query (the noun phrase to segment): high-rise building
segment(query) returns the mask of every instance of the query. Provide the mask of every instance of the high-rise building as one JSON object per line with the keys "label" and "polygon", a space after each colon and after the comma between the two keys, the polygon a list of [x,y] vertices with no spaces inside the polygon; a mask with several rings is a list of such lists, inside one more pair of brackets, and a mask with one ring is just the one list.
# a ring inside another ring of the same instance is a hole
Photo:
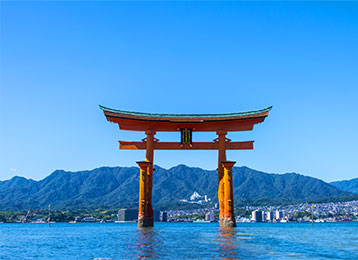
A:
{"label": "high-rise building", "polygon": [[258,210],[256,210],[252,212],[252,219],[250,220],[257,222],[263,222],[263,212]]}
{"label": "high-rise building", "polygon": [[118,213],[117,218],[118,216],[118,221],[136,221],[138,218],[138,209],[120,209],[119,211],[118,209]]}
{"label": "high-rise building", "polygon": [[270,211],[268,212],[266,212],[266,220],[269,221],[273,221],[274,219],[274,212]]}

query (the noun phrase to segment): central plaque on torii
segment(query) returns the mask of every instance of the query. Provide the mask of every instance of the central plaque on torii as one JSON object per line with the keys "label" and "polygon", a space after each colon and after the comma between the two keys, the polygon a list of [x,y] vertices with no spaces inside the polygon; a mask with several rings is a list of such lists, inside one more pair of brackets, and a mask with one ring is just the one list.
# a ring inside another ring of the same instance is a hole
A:
{"label": "central plaque on torii", "polygon": [[[233,142],[225,136],[231,131],[248,131],[252,130],[254,125],[264,121],[272,107],[254,111],[222,114],[161,114],[134,112],[112,109],[100,105],[108,121],[118,124],[121,130],[144,131],[147,137],[139,141],[119,141],[119,148],[129,150],[146,150],[146,160],[137,162],[140,168],[139,197],[138,226],[142,227],[153,226],[152,190],[153,176],[153,168],[154,150],[218,150],[218,197],[220,213],[219,218],[220,226],[231,227],[236,226],[234,212],[232,169],[235,163],[226,159],[226,150],[248,150],[253,149],[253,141]],[[153,136],[159,131],[168,132],[180,132],[180,142],[161,142]],[[211,142],[194,142],[192,139],[192,132],[215,132],[219,136]]]}

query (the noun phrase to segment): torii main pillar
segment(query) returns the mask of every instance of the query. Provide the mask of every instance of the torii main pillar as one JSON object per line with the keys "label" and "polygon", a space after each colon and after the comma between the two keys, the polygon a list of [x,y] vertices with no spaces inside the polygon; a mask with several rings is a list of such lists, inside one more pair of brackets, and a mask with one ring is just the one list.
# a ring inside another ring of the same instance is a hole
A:
{"label": "torii main pillar", "polygon": [[140,168],[140,179],[139,200],[138,223],[138,227],[153,227],[153,217],[154,217],[152,205],[152,197],[153,175],[153,170],[154,148],[154,144],[156,131],[150,130],[145,131],[147,136],[145,140],[146,146],[146,157],[144,162],[137,162]]}
{"label": "torii main pillar", "polygon": [[221,162],[226,161],[226,146],[225,148],[226,137],[227,131],[223,130],[219,130],[221,131],[217,131],[218,139],[218,143],[219,147],[218,152],[218,191],[219,211],[220,209],[219,218],[219,223],[221,227],[223,222],[224,216],[224,207],[225,209],[224,202],[224,198],[225,194],[224,193],[225,189],[224,184],[224,169]]}
{"label": "torii main pillar", "polygon": [[220,226],[225,227],[236,227],[236,223],[235,219],[234,210],[233,188],[233,186],[232,167],[234,166],[235,162],[231,161],[224,161],[222,162],[222,166],[224,169],[224,174],[223,178],[224,186],[224,211],[223,218],[220,224]]}
{"label": "torii main pillar", "polygon": [[140,168],[139,187],[139,198],[138,221],[138,227],[148,227],[153,226],[153,211],[151,208],[151,198],[148,197],[149,193],[151,193],[151,186],[149,186],[150,170],[152,166],[152,162],[143,161],[137,162],[137,163]]}
{"label": "torii main pillar", "polygon": [[235,162],[226,161],[226,141],[231,141],[226,138],[227,130],[218,130],[217,132],[218,138],[217,140],[218,142],[218,197],[220,213],[219,214],[219,225],[222,227],[235,227],[236,225],[234,211],[233,189],[232,180],[232,168]]}

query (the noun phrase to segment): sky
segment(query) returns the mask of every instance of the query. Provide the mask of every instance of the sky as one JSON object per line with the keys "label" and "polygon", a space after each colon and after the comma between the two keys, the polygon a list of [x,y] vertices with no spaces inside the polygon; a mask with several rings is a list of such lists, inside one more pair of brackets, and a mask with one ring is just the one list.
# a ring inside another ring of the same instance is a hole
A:
{"label": "sky", "polygon": [[[118,125],[108,122],[99,108],[99,104],[112,108],[133,111],[161,113],[218,113],[248,111],[274,106],[264,122],[255,126],[252,132],[230,132],[228,137],[234,141],[255,140],[253,151],[228,151],[226,159],[236,161],[236,166],[244,166],[270,173],[295,172],[329,181],[358,178],[358,108],[358,2],[117,2],[113,1],[99,2],[73,1],[58,2],[0,1],[0,180],[9,179],[16,175],[39,180],[57,169],[72,171],[85,170],[105,166],[136,166],[136,162],[144,159],[145,151],[118,150],[118,140],[138,141],[145,137],[143,132],[120,131]],[[154,163],[167,169],[180,164],[216,170],[218,157],[217,151],[155,151]],[[193,141],[210,141],[217,137],[214,133],[193,133]],[[155,136],[162,141],[179,141],[179,133],[161,133]]]}

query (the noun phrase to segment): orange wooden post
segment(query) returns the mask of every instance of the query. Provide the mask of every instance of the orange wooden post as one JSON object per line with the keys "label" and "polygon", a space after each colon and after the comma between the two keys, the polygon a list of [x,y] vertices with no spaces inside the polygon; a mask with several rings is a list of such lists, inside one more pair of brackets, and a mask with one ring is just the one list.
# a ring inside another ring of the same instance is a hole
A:
{"label": "orange wooden post", "polygon": [[144,227],[153,226],[153,217],[150,218],[150,214],[148,214],[148,211],[146,206],[148,203],[148,195],[147,197],[149,187],[148,186],[148,171],[149,173],[151,166],[152,168],[152,162],[142,161],[141,162],[137,162],[140,168],[139,192],[139,200],[138,221],[138,227]]}
{"label": "orange wooden post", "polygon": [[222,222],[224,218],[224,209],[225,211],[224,202],[224,173],[224,169],[221,162],[226,161],[226,137],[227,131],[223,130],[219,130],[218,132],[217,130],[218,140],[218,152],[219,150],[218,157],[218,197],[220,213],[219,216],[219,223],[221,227],[222,223]]}
{"label": "orange wooden post", "polygon": [[146,204],[147,218],[148,226],[153,226],[153,220],[154,216],[152,204],[152,196],[153,176],[153,171],[154,151],[154,136],[157,132],[153,130],[148,130],[145,132],[147,136],[146,145],[146,158],[145,160],[153,163],[149,166],[149,170],[147,173],[147,191],[146,189],[147,195],[146,193],[147,199]]}
{"label": "orange wooden post", "polygon": [[221,224],[221,226],[226,227],[235,227],[236,225],[234,213],[233,187],[232,168],[236,162],[230,161],[224,161],[222,162],[222,166],[224,169],[224,208],[225,206],[224,213],[224,218]]}

